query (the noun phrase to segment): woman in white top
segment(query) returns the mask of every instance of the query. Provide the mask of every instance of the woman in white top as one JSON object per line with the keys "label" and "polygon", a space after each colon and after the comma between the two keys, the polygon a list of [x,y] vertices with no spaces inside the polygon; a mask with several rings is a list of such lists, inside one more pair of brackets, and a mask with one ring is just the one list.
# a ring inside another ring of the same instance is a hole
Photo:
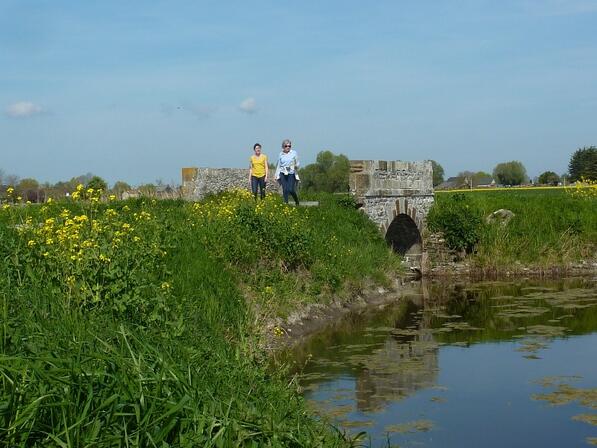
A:
{"label": "woman in white top", "polygon": [[284,202],[288,204],[288,195],[292,196],[297,206],[299,205],[299,200],[295,190],[296,188],[296,183],[299,179],[297,171],[299,165],[298,156],[295,150],[292,149],[292,144],[290,140],[286,139],[282,142],[282,151],[279,155],[276,168],[275,178],[282,186]]}

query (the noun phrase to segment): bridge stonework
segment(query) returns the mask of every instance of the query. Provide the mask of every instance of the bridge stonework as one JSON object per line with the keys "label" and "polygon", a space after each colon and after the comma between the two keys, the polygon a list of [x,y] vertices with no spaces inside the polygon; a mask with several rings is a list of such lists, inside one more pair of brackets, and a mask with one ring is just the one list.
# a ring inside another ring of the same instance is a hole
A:
{"label": "bridge stonework", "polygon": [[420,267],[424,264],[424,246],[422,237],[425,228],[426,218],[434,200],[432,165],[430,161],[419,161],[413,162],[395,161],[352,160],[349,181],[350,190],[357,202],[385,236],[386,240],[395,250]]}

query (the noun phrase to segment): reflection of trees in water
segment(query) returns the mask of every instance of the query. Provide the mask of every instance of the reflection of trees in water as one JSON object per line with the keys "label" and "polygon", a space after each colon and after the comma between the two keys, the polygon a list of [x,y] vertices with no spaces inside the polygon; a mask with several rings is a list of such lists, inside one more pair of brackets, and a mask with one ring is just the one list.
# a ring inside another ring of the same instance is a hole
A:
{"label": "reflection of trees in water", "polygon": [[[400,301],[385,308],[351,315],[328,331],[322,332],[301,348],[303,358],[309,354],[315,355],[312,363],[307,364],[303,385],[308,385],[307,377],[311,374],[311,384],[319,384],[322,379],[337,376],[354,377],[357,406],[360,411],[376,411],[384,408],[389,402],[404,399],[417,391],[434,385],[439,374],[438,343],[451,343],[467,344],[508,339],[522,332],[521,327],[533,329],[549,329],[557,325],[566,325],[568,334],[583,333],[597,329],[597,305],[594,284],[581,280],[567,281],[527,281],[474,284],[453,283],[443,284],[421,284],[421,291],[402,297]],[[550,333],[543,336],[553,337]]]}
{"label": "reflection of trees in water", "polygon": [[356,392],[357,408],[362,411],[374,411],[382,409],[388,402],[401,400],[413,394],[417,391],[434,385],[438,374],[438,349],[431,333],[419,327],[415,336],[394,336],[387,339],[381,348],[375,350],[363,360],[362,367],[356,374]]}

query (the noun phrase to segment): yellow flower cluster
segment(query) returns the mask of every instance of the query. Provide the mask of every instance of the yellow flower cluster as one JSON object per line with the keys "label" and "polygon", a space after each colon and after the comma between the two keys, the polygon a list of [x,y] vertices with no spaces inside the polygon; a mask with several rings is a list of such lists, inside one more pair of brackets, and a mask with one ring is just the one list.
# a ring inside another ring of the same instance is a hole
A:
{"label": "yellow flower cluster", "polygon": [[592,180],[581,177],[581,179],[575,183],[574,187],[567,187],[566,190],[567,193],[574,197],[586,199],[597,199],[597,180]]}

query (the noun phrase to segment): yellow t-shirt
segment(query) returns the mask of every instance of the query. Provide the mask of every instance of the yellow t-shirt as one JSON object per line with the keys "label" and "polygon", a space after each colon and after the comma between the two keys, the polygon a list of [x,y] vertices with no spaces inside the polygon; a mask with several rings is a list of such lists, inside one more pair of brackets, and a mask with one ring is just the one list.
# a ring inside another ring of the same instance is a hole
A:
{"label": "yellow t-shirt", "polygon": [[267,157],[265,154],[261,154],[259,157],[252,155],[250,159],[250,162],[252,170],[252,176],[260,178],[266,176]]}

